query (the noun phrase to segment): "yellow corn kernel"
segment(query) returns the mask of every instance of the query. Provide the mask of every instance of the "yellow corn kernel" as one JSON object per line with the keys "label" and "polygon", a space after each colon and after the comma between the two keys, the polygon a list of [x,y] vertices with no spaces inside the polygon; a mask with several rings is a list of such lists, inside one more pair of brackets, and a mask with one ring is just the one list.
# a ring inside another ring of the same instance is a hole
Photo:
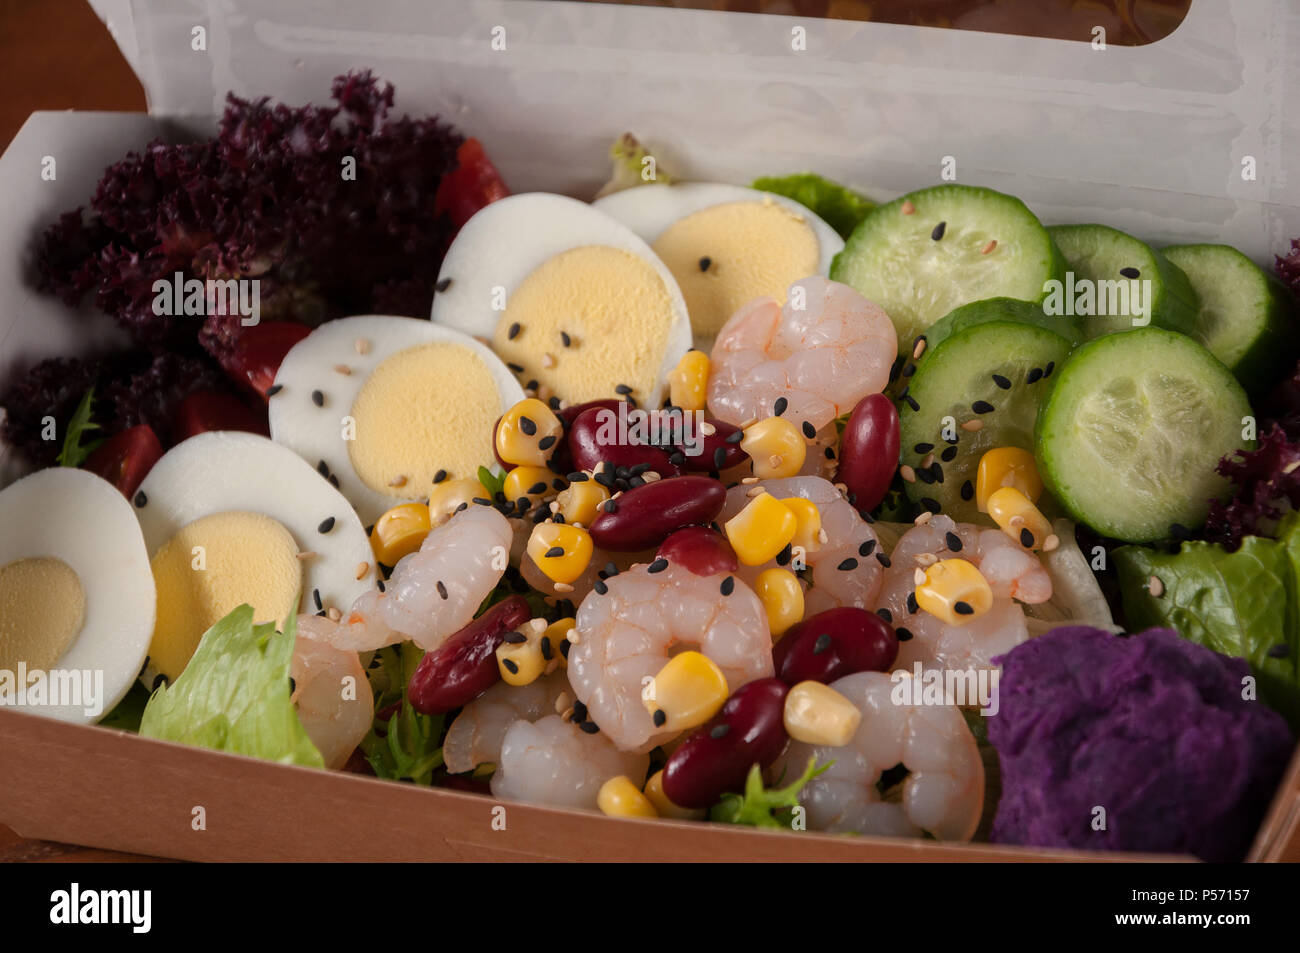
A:
{"label": "yellow corn kernel", "polygon": [[496,451],[501,460],[514,465],[545,466],[563,432],[562,423],[546,404],[535,398],[527,398],[512,406],[502,417],[497,425],[494,438]]}
{"label": "yellow corn kernel", "polygon": [[589,533],[583,528],[548,521],[536,525],[532,531],[526,548],[528,554],[541,571],[554,582],[568,585],[579,578],[586,569],[593,555],[593,544]]}
{"label": "yellow corn kernel", "polygon": [[631,817],[654,818],[659,816],[651,801],[644,795],[628,777],[621,775],[610,778],[604,782],[598,792],[597,805],[602,812],[612,817]]}
{"label": "yellow corn kernel", "polygon": [[519,499],[528,499],[530,508],[547,496],[555,492],[551,482],[557,476],[547,468],[524,465],[515,467],[506,474],[503,486],[503,492],[508,502],[516,506]]}
{"label": "yellow corn kernel", "polygon": [[992,605],[992,593],[988,581],[971,562],[960,558],[950,558],[938,561],[924,571],[924,581],[917,585],[915,592],[916,602],[921,609],[951,625],[961,625],[988,611]]}
{"label": "yellow corn kernel", "polygon": [[861,721],[861,712],[851,701],[827,685],[812,680],[800,682],[791,688],[785,699],[783,718],[785,729],[792,739],[813,745],[838,747],[848,744],[855,734]]}
{"label": "yellow corn kernel", "polygon": [[431,529],[430,514],[427,507],[418,503],[406,503],[394,507],[385,512],[376,522],[371,533],[370,542],[376,561],[390,567],[403,557],[418,550]]}
{"label": "yellow corn kernel", "polygon": [[646,783],[644,790],[644,795],[650,802],[660,817],[672,819],[695,820],[703,819],[706,813],[704,810],[683,808],[673,803],[665,794],[663,788],[663,771],[661,770],[651,776]]}
{"label": "yellow corn kernel", "polygon": [[692,349],[683,356],[669,376],[670,401],[673,405],[688,411],[702,410],[706,407],[707,385],[710,368],[710,359],[703,351]]}
{"label": "yellow corn kernel", "polygon": [[[564,642],[575,625],[576,619],[570,617],[560,619],[548,626],[544,633],[544,637],[550,644],[549,651],[558,662],[558,667],[567,669],[567,654],[563,647]],[[548,650],[544,649],[542,654],[546,655]]]}
{"label": "yellow corn kernel", "polygon": [[806,453],[806,442],[797,427],[786,418],[773,416],[759,421],[746,428],[739,446],[751,457],[754,475],[761,479],[782,478],[795,476],[804,464]]}
{"label": "yellow corn kernel", "polygon": [[765,610],[773,640],[779,640],[789,628],[801,620],[805,610],[804,592],[797,576],[787,568],[773,567],[761,572],[755,581],[755,590]]}
{"label": "yellow corn kernel", "polygon": [[543,674],[549,660],[546,655],[550,648],[544,649],[541,642],[545,641],[546,622],[541,619],[532,619],[516,632],[509,633],[495,651],[501,676],[504,681],[513,686],[522,686],[530,684]]}
{"label": "yellow corn kernel", "polygon": [[725,533],[739,560],[746,565],[759,565],[774,558],[793,540],[798,524],[795,514],[786,506],[768,493],[761,493],[753,498],[743,509],[724,524]]}
{"label": "yellow corn kernel", "polygon": [[988,499],[988,514],[1005,533],[1027,550],[1041,549],[1045,540],[1054,533],[1052,525],[1036,506],[1022,493],[1014,487],[1004,487],[994,491]]}
{"label": "yellow corn kernel", "polygon": [[644,685],[642,699],[658,729],[675,733],[699,726],[708,720],[719,711],[729,694],[726,678],[717,665],[708,657],[697,651],[687,651],[674,656]]}
{"label": "yellow corn kernel", "polygon": [[447,521],[462,505],[474,505],[473,499],[490,499],[490,494],[482,484],[474,478],[451,479],[434,485],[430,493],[428,505],[431,526],[437,526]]}
{"label": "yellow corn kernel", "polygon": [[821,547],[822,523],[819,508],[811,501],[800,497],[780,498],[781,503],[787,507],[796,517],[796,532],[792,541],[793,545],[800,547],[807,553],[818,551]]}
{"label": "yellow corn kernel", "polygon": [[588,527],[598,515],[598,508],[609,499],[610,493],[604,486],[592,479],[572,483],[557,495],[556,502],[566,523],[577,523]]}
{"label": "yellow corn kernel", "polygon": [[1037,501],[1044,487],[1033,456],[1029,451],[1016,447],[998,447],[986,451],[981,457],[977,468],[976,489],[976,501],[979,512],[988,512],[987,498],[996,490],[1003,487],[1014,487],[1032,502]]}

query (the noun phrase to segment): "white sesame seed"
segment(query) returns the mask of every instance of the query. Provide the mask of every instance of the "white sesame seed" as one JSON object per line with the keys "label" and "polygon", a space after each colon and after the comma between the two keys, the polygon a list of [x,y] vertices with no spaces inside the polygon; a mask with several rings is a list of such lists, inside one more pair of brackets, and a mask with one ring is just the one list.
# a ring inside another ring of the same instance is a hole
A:
{"label": "white sesame seed", "polygon": [[977,432],[984,426],[983,421],[976,419],[972,419],[961,424],[961,429],[971,432]]}
{"label": "white sesame seed", "polygon": [[935,458],[934,453],[930,452],[923,458],[921,465],[923,469],[929,469],[934,462]]}
{"label": "white sesame seed", "polygon": [[912,215],[915,211],[915,205],[909,200],[905,200],[901,207],[902,214],[907,215]]}
{"label": "white sesame seed", "polygon": [[928,510],[926,510],[919,514],[918,514],[914,520],[914,525],[921,526],[928,522],[932,519],[934,514]]}
{"label": "white sesame seed", "polygon": [[760,486],[753,486],[746,492],[746,496],[750,498],[756,497],[767,492],[766,487]]}
{"label": "white sesame seed", "polygon": [[541,364],[544,369],[550,369],[556,367],[556,359],[551,353],[547,352],[542,355]]}
{"label": "white sesame seed", "polygon": [[998,244],[996,240],[991,240],[985,244],[981,250],[981,254],[989,254],[996,248]]}
{"label": "white sesame seed", "polygon": [[371,344],[367,339],[359,338],[353,343],[357,354],[363,356],[369,353],[371,349]]}
{"label": "white sesame seed", "polygon": [[363,561],[358,564],[355,576],[355,580],[361,580],[369,571],[370,567],[369,563]]}
{"label": "white sesame seed", "polygon": [[1057,549],[1060,544],[1059,536],[1052,534],[1045,539],[1042,548],[1044,552],[1051,552]]}
{"label": "white sesame seed", "polygon": [[1165,590],[1163,583],[1157,576],[1151,575],[1148,581],[1147,588],[1151,595],[1158,598],[1162,596]]}
{"label": "white sesame seed", "polygon": [[753,476],[743,477],[740,482],[744,485],[748,485],[757,483],[759,478]]}
{"label": "white sesame seed", "polygon": [[301,551],[297,553],[297,558],[302,561],[314,558],[318,555],[315,551]]}
{"label": "white sesame seed", "polygon": [[912,483],[916,481],[916,477],[915,470],[910,466],[905,464],[900,467],[900,474],[903,480],[907,482]]}
{"label": "white sesame seed", "polygon": [[926,574],[922,569],[918,568],[914,570],[914,583],[917,585],[923,585],[926,581]]}
{"label": "white sesame seed", "polygon": [[568,692],[561,692],[555,702],[555,708],[556,712],[561,714],[567,710],[572,710],[573,699]]}
{"label": "white sesame seed", "polygon": [[922,336],[917,342],[912,353],[913,360],[918,360],[924,352],[927,346],[927,340]]}
{"label": "white sesame seed", "polygon": [[569,593],[574,591],[574,587],[572,585],[560,582],[555,582],[553,586],[554,591],[561,593]]}
{"label": "white sesame seed", "polygon": [[932,553],[921,553],[916,556],[916,561],[920,566],[927,567],[931,566],[938,562],[938,557]]}
{"label": "white sesame seed", "polygon": [[330,607],[327,611],[327,618],[334,623],[340,621],[342,615],[340,610],[335,607]]}
{"label": "white sesame seed", "polygon": [[350,366],[343,364],[336,364],[332,367],[334,371],[345,376],[350,376],[352,372]]}
{"label": "white sesame seed", "polygon": [[388,481],[388,486],[390,487],[399,488],[403,486],[407,483],[407,477],[404,475],[397,475]]}
{"label": "white sesame seed", "polygon": [[704,420],[699,426],[700,433],[705,436],[713,436],[716,432],[716,427],[712,424]]}

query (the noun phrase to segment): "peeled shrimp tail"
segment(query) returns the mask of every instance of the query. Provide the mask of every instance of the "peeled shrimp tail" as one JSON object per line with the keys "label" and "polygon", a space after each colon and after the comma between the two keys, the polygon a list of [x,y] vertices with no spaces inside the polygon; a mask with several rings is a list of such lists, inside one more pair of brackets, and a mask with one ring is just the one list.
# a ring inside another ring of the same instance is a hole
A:
{"label": "peeled shrimp tail", "polygon": [[649,762],[648,755],[620,752],[603,733],[590,734],[558,715],[549,715],[535,722],[520,720],[514,722],[503,737],[498,768],[491,780],[492,793],[499,798],[538,804],[593,809],[597,807],[597,795],[604,782],[617,775],[627,775],[638,787],[644,781]]}

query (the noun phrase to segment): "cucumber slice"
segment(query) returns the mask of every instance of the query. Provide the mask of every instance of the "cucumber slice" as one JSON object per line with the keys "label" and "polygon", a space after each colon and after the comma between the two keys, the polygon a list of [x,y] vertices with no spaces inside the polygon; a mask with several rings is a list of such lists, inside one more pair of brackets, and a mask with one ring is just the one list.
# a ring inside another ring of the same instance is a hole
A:
{"label": "cucumber slice", "polygon": [[924,334],[928,348],[935,348],[950,336],[975,325],[998,321],[1007,321],[1041,327],[1061,335],[1077,345],[1082,339],[1082,332],[1078,318],[1064,315],[1058,316],[1045,314],[1040,304],[1035,304],[1011,298],[1001,297],[974,302],[957,308],[933,324]]}
{"label": "cucumber slice", "polygon": [[[1031,450],[1038,405],[1070,351],[1072,341],[1046,327],[999,319],[980,323],[949,335],[938,347],[925,348],[899,408],[903,462],[915,469],[917,480],[906,484],[909,496],[933,511],[937,508],[957,521],[974,522],[979,515],[974,498],[974,484],[979,458],[992,447],[1013,446]],[[980,429],[967,429],[976,420]]]}
{"label": "cucumber slice", "polygon": [[[1196,294],[1185,273],[1161,254],[1133,236],[1108,226],[1090,224],[1054,226],[1047,229],[1067,263],[1067,276],[1059,295],[1049,294],[1043,305],[1048,311],[1063,309],[1080,317],[1086,339],[1110,333],[1150,325],[1190,334],[1194,329],[1198,304]],[[1136,289],[1141,306],[1131,297]]]}
{"label": "cucumber slice", "polygon": [[1242,440],[1243,420],[1252,413],[1247,397],[1228,369],[1189,336],[1149,327],[1109,334],[1079,346],[1058,373],[1059,378],[1040,408],[1036,429],[1036,459],[1045,484],[1076,520],[1105,535],[1130,542],[1147,542],[1178,535],[1176,524],[1191,530],[1203,524],[1210,500],[1223,494],[1229,481],[1214,471],[1220,458],[1237,450],[1253,448],[1254,442]]}
{"label": "cucumber slice", "polygon": [[889,313],[898,332],[900,353],[911,351],[915,337],[958,306],[980,300],[1003,296],[1034,302],[1043,299],[1047,280],[1063,278],[1063,262],[1042,225],[1019,199],[988,189],[961,185],[942,185],[914,192],[873,210],[855,230],[832,264],[830,278],[850,285]]}
{"label": "cucumber slice", "polygon": [[1249,393],[1262,393],[1290,367],[1299,342],[1293,299],[1283,286],[1237,249],[1225,245],[1199,244],[1167,247],[1161,251],[1170,262],[1184,271],[1201,301],[1192,335],[1230,369]]}

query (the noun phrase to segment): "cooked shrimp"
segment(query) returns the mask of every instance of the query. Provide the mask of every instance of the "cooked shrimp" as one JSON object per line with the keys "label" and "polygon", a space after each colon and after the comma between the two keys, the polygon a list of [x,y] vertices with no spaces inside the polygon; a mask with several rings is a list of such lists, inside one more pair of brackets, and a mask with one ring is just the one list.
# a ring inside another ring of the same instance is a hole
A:
{"label": "cooked shrimp", "polygon": [[566,675],[561,670],[522,686],[512,686],[502,680],[465,706],[447,731],[443,744],[444,763],[450,773],[462,773],[471,771],[481,764],[496,763],[500,757],[502,741],[508,729],[517,721],[533,722],[544,716],[556,713],[555,702],[569,687]]}
{"label": "cooked shrimp", "polygon": [[[885,673],[862,672],[839,679],[830,685],[862,712],[862,721],[854,737],[843,747],[813,746],[793,740],[775,768],[792,777],[803,771],[811,757],[834,764],[804,787],[800,799],[807,812],[808,827],[816,830],[897,836],[920,836],[924,831],[941,840],[970,840],[980,821],[984,794],[984,770],[975,741],[959,709],[950,705],[896,705],[891,697],[895,684]],[[876,786],[883,772],[901,763],[910,772],[903,781],[900,800],[883,800]]]}
{"label": "cooked shrimp", "polygon": [[342,768],[371,727],[374,707],[373,693],[357,653],[332,647],[324,637],[331,623],[326,618],[303,614],[297,619],[297,633],[290,669],[294,687],[291,697],[306,732],[321,754],[328,768]]}
{"label": "cooked shrimp", "polygon": [[428,533],[420,549],[402,558],[395,566],[384,592],[368,592],[357,598],[350,612],[324,637],[336,647],[366,652],[409,639],[428,651],[471,622],[478,607],[502,578],[512,543],[511,525],[501,513],[489,506],[471,505]]}
{"label": "cooked shrimp", "polygon": [[608,580],[606,595],[594,593],[582,601],[569,639],[568,674],[576,698],[586,704],[589,718],[621,750],[644,752],[674,737],[674,733],[657,730],[642,700],[642,685],[680,651],[695,649],[709,657],[722,671],[731,690],[774,673],[769,627],[764,610],[753,590],[737,579],[729,596],[720,592],[726,573],[699,577],[684,567],[671,565],[653,574],[641,564]]}
{"label": "cooked shrimp", "polygon": [[502,741],[498,767],[491,780],[491,792],[499,798],[539,804],[596,809],[598,791],[606,780],[624,774],[639,786],[645,777],[649,760],[647,755],[620,751],[603,733],[587,734],[574,723],[553,714],[534,722],[521,719],[511,724]]}
{"label": "cooked shrimp", "polygon": [[793,284],[785,307],[770,298],[757,299],[741,307],[722,327],[712,349],[707,401],[713,416],[739,426],[771,415],[777,398],[787,398],[786,414],[797,426],[808,420],[818,431],[852,409],[863,396],[884,390],[897,352],[897,334],[887,313],[846,285],[813,275]]}
{"label": "cooked shrimp", "polygon": [[[882,568],[874,555],[878,548],[876,534],[834,486],[822,477],[797,476],[792,478],[763,480],[755,484],[740,484],[729,491],[719,522],[729,520],[749,503],[752,495],[762,489],[778,498],[801,497],[817,505],[826,539],[819,548],[805,553],[803,559],[811,573],[812,587],[805,593],[805,616],[838,606],[873,607],[881,584]],[[760,572],[777,564],[770,562],[754,567],[742,567],[738,575],[751,584]]]}
{"label": "cooked shrimp", "polygon": [[[876,608],[888,609],[896,630],[903,629],[911,637],[901,641],[895,668],[911,671],[918,661],[925,669],[972,670],[996,668],[992,660],[1028,638],[1025,614],[1018,602],[1041,603],[1052,597],[1052,581],[1035,554],[1025,551],[1000,530],[956,523],[942,514],[904,532],[891,555],[891,567],[885,573]],[[974,563],[989,582],[994,596],[991,610],[961,625],[950,625],[922,610],[912,611],[916,570],[937,559],[960,557]]]}

